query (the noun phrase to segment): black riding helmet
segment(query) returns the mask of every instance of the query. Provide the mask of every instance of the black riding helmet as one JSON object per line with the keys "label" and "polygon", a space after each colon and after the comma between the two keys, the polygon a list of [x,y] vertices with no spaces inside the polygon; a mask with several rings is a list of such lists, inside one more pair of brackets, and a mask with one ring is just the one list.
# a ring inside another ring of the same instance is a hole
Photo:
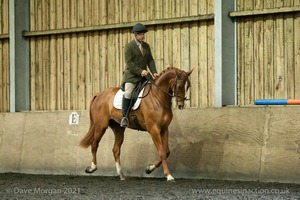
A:
{"label": "black riding helmet", "polygon": [[135,24],[132,30],[133,33],[146,33],[147,32],[147,28],[142,24],[141,23],[137,23],[136,26]]}

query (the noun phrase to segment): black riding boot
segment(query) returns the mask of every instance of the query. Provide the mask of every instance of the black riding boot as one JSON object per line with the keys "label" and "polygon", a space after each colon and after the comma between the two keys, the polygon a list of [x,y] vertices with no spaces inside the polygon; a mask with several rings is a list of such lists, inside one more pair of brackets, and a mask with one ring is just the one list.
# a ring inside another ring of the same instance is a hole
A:
{"label": "black riding boot", "polygon": [[131,99],[128,99],[123,96],[122,101],[122,119],[120,125],[122,127],[127,127],[129,125],[129,121],[127,117],[127,112],[131,102]]}

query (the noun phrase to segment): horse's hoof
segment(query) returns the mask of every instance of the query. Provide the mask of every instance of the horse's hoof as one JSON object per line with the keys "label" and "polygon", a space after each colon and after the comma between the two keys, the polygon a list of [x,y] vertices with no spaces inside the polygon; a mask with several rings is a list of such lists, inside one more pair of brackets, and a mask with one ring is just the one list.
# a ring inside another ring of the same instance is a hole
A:
{"label": "horse's hoof", "polygon": [[97,166],[96,168],[88,167],[87,167],[85,171],[87,173],[92,173],[96,171],[97,170]]}
{"label": "horse's hoof", "polygon": [[155,167],[156,168],[154,164],[150,164],[146,167],[145,171],[148,175],[149,174],[154,171]]}
{"label": "horse's hoof", "polygon": [[167,176],[167,181],[170,182],[175,182],[175,179],[170,175]]}

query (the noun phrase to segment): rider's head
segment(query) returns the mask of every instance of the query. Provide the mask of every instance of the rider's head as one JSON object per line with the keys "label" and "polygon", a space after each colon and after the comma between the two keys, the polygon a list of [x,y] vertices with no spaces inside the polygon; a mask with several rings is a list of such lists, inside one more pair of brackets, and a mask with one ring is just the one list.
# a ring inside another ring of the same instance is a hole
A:
{"label": "rider's head", "polygon": [[139,40],[137,41],[142,42],[145,38],[145,33],[147,32],[147,28],[145,27],[146,26],[140,23],[137,23],[137,24],[133,26],[132,32],[135,36],[136,40]]}

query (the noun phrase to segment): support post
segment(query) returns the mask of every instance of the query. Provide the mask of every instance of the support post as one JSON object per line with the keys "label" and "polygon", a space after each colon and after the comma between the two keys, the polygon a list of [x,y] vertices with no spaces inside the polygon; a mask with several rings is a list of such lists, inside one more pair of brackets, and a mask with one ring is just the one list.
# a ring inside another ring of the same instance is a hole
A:
{"label": "support post", "polygon": [[236,85],[237,79],[236,60],[236,22],[232,20],[229,16],[229,12],[235,11],[236,4],[236,0],[215,0],[215,64],[215,107],[221,107],[225,105],[237,105],[237,93]]}
{"label": "support post", "polygon": [[10,112],[22,111],[26,111],[30,109],[30,82],[29,51],[29,40],[22,36],[23,31],[29,31],[29,0],[9,0],[9,27],[10,49]]}

